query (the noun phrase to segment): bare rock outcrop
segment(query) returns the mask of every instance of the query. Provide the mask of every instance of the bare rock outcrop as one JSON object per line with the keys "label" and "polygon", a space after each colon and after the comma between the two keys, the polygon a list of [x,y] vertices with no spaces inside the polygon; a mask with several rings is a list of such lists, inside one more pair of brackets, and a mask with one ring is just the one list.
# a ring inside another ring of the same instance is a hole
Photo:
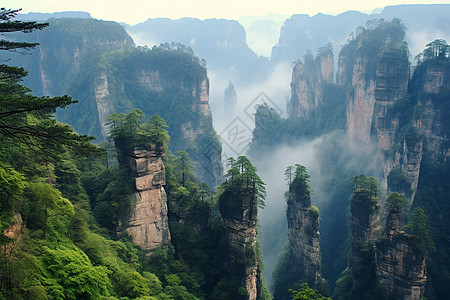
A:
{"label": "bare rock outcrop", "polygon": [[304,118],[308,119],[311,115],[312,111],[322,102],[324,85],[333,82],[334,68],[334,60],[331,48],[324,47],[324,48],[315,59],[309,54],[305,55],[304,61],[299,61],[295,64],[292,75],[291,88],[291,99],[289,103],[290,108],[289,111],[291,117],[296,118]]}
{"label": "bare rock outcrop", "polygon": [[427,278],[425,260],[424,256],[419,254],[413,237],[400,229],[403,224],[402,216],[402,212],[390,212],[387,218],[385,233],[383,238],[377,247],[375,258],[377,284],[381,289],[390,294],[396,299],[401,300],[419,300],[423,298]]}
{"label": "bare rock outcrop", "polygon": [[165,151],[161,148],[137,148],[132,149],[131,153],[126,153],[120,161],[124,164],[131,170],[135,177],[135,192],[128,216],[123,222],[119,222],[118,230],[119,234],[126,233],[131,236],[133,243],[139,247],[150,255],[158,247],[170,244],[171,239],[170,234],[168,218],[167,199],[166,193],[163,186],[165,185],[165,168],[162,159]]}
{"label": "bare rock outcrop", "polygon": [[223,220],[224,225],[227,249],[227,269],[232,273],[237,274],[237,277],[241,280],[241,284],[245,287],[249,295],[249,300],[255,300],[260,298],[261,294],[261,272],[256,249],[257,245],[257,218],[258,216],[256,195],[251,192],[241,192],[237,197],[232,199],[233,207],[229,206],[230,202],[221,205],[220,210]]}
{"label": "bare rock outcrop", "polygon": [[311,206],[311,202],[309,194],[305,195],[300,193],[296,193],[295,189],[289,192],[289,199],[286,213],[288,223],[289,257],[290,263],[292,267],[292,271],[297,273],[300,279],[313,286],[317,286],[321,281],[320,250],[320,239],[319,226],[320,228],[319,212],[317,208]]}

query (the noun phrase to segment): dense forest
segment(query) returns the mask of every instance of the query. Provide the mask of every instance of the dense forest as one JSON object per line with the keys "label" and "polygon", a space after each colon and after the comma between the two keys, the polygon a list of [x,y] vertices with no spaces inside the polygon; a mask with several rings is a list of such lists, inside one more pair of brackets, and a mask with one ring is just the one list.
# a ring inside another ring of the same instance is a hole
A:
{"label": "dense forest", "polygon": [[[255,107],[253,136],[247,153],[222,160],[222,143],[214,128],[210,106],[207,62],[197,57],[191,47],[172,41],[154,47],[136,46],[121,24],[90,19],[56,18],[43,22],[15,20],[20,10],[0,9],[0,33],[12,33],[0,42],[0,57],[5,60],[0,69],[0,299],[318,299],[447,299],[449,274],[449,147],[450,47],[444,39],[434,39],[413,61],[405,38],[407,30],[400,19],[368,21],[364,26],[357,27],[340,50],[336,71],[333,45],[328,43],[319,48],[315,56],[310,50],[292,63],[291,95],[284,116],[268,102]],[[275,203],[284,213],[273,216],[273,226],[261,228],[261,217]],[[270,263],[274,271],[269,282],[265,279],[264,248],[277,260]],[[229,80],[226,93],[236,107],[239,94]],[[311,143],[311,161],[304,161],[300,147]],[[279,181],[283,183],[276,195],[267,192]],[[284,172],[273,172],[272,165],[283,168]],[[285,165],[283,155],[292,160]],[[284,239],[286,245],[273,245]]]}

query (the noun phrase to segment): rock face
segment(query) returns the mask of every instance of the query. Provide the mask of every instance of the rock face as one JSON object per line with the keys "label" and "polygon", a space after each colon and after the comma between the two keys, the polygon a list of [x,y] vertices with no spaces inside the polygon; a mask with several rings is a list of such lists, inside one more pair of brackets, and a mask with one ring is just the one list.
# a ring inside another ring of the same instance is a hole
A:
{"label": "rock face", "polygon": [[317,286],[321,281],[320,252],[320,236],[319,229],[320,223],[319,216],[319,212],[316,207],[311,207],[310,195],[302,195],[294,190],[289,192],[289,199],[286,213],[288,224],[289,256],[290,264],[292,267],[292,271],[298,273],[301,280],[313,286]]}
{"label": "rock face", "polygon": [[[403,125],[399,119],[397,103],[408,97],[409,64],[407,48],[402,39],[400,28],[395,36],[388,29],[400,26],[393,21],[385,24],[381,23],[376,31],[363,31],[343,48],[340,54],[337,81],[339,85],[350,87],[347,96],[347,133],[351,147],[376,147],[377,151],[376,161],[379,166],[377,173],[384,187],[387,188],[387,178],[395,163],[392,153],[396,148],[396,140],[399,129]],[[366,45],[367,39],[379,44]]]}
{"label": "rock face", "polygon": [[119,220],[118,231],[119,235],[125,232],[130,235],[134,244],[137,245],[149,255],[159,246],[169,245],[171,240],[170,236],[167,203],[167,197],[163,185],[165,185],[165,168],[162,159],[164,152],[163,148],[158,149],[154,148],[135,148],[129,153],[122,153],[120,161],[122,165],[132,171],[135,176],[135,188],[134,201],[132,201],[128,215],[122,217],[123,221]]}
{"label": "rock face", "polygon": [[325,83],[333,83],[334,69],[334,61],[331,47],[325,47],[318,55],[315,59],[309,54],[305,55],[303,62],[299,61],[295,64],[292,75],[291,88],[291,99],[289,103],[289,112],[291,118],[302,118],[309,119],[314,110],[322,101],[323,90]]}
{"label": "rock face", "polygon": [[231,274],[236,274],[241,280],[241,282],[248,292],[249,296],[249,300],[259,299],[261,295],[261,271],[259,265],[256,249],[257,245],[257,217],[258,217],[256,196],[252,193],[242,192],[233,200],[237,205],[233,208],[221,206],[220,210],[223,220],[225,230],[225,234],[227,242],[227,267]]}
{"label": "rock face", "polygon": [[[367,244],[375,242],[379,237],[380,232],[381,228],[380,223],[380,207],[379,203],[375,202],[359,201],[351,201],[351,214],[350,231],[350,235],[353,240]],[[365,197],[364,193],[361,197]]]}
{"label": "rock face", "polygon": [[[349,140],[354,145],[360,143],[369,144],[372,138],[376,140],[380,149],[384,151],[388,151],[392,145],[394,135],[398,127],[398,120],[393,116],[389,114],[388,110],[396,101],[405,96],[407,91],[409,74],[409,65],[407,52],[399,51],[399,57],[395,57],[381,56],[375,63],[373,57],[367,55],[360,49],[356,48],[354,53],[355,57],[352,65],[347,64],[351,59],[345,56],[350,54],[342,50],[339,62],[339,84],[343,85],[351,82],[352,91],[349,93],[347,111],[347,125]],[[348,70],[351,70],[351,77],[348,79]],[[388,36],[385,43],[390,43]]]}
{"label": "rock face", "polygon": [[398,211],[389,213],[387,220],[384,237],[378,245],[375,258],[377,283],[380,288],[389,293],[396,299],[403,300],[421,300],[424,294],[426,279],[425,257],[418,255],[417,247],[415,245],[413,236],[407,234],[399,229],[403,225],[402,212]]}

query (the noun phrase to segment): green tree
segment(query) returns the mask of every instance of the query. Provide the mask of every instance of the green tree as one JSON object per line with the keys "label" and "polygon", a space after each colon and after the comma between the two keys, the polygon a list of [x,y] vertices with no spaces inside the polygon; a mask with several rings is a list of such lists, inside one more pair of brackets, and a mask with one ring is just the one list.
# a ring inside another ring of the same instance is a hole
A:
{"label": "green tree", "polygon": [[408,202],[407,200],[404,196],[397,193],[393,193],[387,198],[386,203],[386,208],[390,211],[395,212],[399,212],[406,208],[408,204]]}
{"label": "green tree", "polygon": [[425,256],[431,251],[435,251],[434,243],[433,242],[430,231],[427,226],[427,221],[428,217],[425,213],[423,209],[417,206],[412,212],[409,217],[408,224],[404,226],[404,230],[409,233],[413,234],[415,238],[416,245],[421,254]]}
{"label": "green tree", "polygon": [[284,173],[285,179],[285,180],[289,186],[291,184],[293,177],[293,173],[294,167],[292,166],[288,166],[285,171]]}
{"label": "green tree", "polygon": [[[45,28],[49,23],[38,23],[33,21],[29,22],[17,21],[11,21],[22,9],[8,9],[4,8],[0,8],[0,32],[5,33],[20,32],[24,32],[26,33]],[[12,51],[18,49],[28,49],[36,47],[39,44],[35,43],[17,42],[13,41],[1,40],[0,43],[0,50],[7,50]]]}
{"label": "green tree", "polygon": [[248,158],[244,156],[239,156],[236,160],[231,157],[228,159],[229,163],[229,168],[225,176],[225,180],[221,187],[220,186],[221,190],[233,187],[238,189],[243,188],[241,189],[251,190],[257,197],[258,204],[260,208],[265,208],[265,199],[266,193],[265,184],[257,174],[257,171]]}
{"label": "green tree", "polygon": [[[12,142],[17,147],[21,146],[33,151],[34,155],[39,154],[48,157],[55,157],[60,153],[63,146],[68,146],[79,151],[99,153],[94,146],[89,143],[94,137],[82,136],[75,133],[70,126],[59,123],[54,119],[52,114],[58,108],[62,108],[77,102],[68,96],[56,97],[37,97],[30,94],[28,89],[18,83],[28,74],[23,68],[8,66],[3,63],[0,67],[0,138],[1,142],[0,152],[11,151],[6,149]],[[20,9],[16,10],[0,8],[0,32],[7,33],[22,32],[27,33],[47,27],[47,23],[15,21],[10,20],[16,16]],[[39,44],[31,43],[0,40],[0,50],[16,51],[22,49],[31,49]]]}
{"label": "green tree", "polygon": [[291,289],[289,290],[291,294],[291,300],[331,300],[331,298],[325,297],[321,295],[318,291],[310,288],[307,283],[302,283],[299,289],[300,290],[295,290]]}
{"label": "green tree", "polygon": [[111,126],[111,138],[114,139],[115,143],[118,148],[123,150],[138,146],[154,146],[167,148],[170,138],[168,134],[166,122],[160,117],[155,115],[150,118],[144,123],[141,122],[145,118],[145,114],[139,109],[134,109],[127,114],[122,113],[118,114],[113,114],[108,117],[108,122],[107,124]]}
{"label": "green tree", "polygon": [[351,178],[350,183],[350,187],[353,188],[354,192],[352,197],[352,201],[364,200],[365,199],[370,199],[378,201],[382,193],[381,187],[377,180],[373,177],[364,175],[358,175]]}
{"label": "green tree", "polygon": [[185,185],[187,180],[192,180],[193,176],[192,174],[193,168],[192,161],[190,158],[188,153],[184,151],[178,151],[174,153],[178,156],[175,160],[177,170],[180,175],[181,179],[181,183],[184,187]]}

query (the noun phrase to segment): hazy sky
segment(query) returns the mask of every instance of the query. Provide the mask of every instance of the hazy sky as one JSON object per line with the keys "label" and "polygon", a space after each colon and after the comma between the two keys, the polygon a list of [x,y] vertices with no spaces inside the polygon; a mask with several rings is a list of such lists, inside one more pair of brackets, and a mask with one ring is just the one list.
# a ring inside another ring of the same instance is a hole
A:
{"label": "hazy sky", "polygon": [[343,0],[339,1],[333,0],[310,0],[306,1],[294,0],[198,0],[113,0],[5,0],[0,0],[1,6],[8,8],[22,8],[24,13],[31,12],[87,11],[94,17],[98,19],[119,21],[133,25],[144,21],[149,18],[164,17],[175,19],[183,17],[196,17],[201,19],[210,18],[219,18],[236,19],[248,15],[264,15],[270,13],[291,15],[297,13],[313,15],[317,13],[337,14],[349,10],[357,10],[370,13],[373,9],[390,5],[407,4],[450,4],[450,0],[408,0],[404,1],[398,0],[387,1],[379,0]]}

